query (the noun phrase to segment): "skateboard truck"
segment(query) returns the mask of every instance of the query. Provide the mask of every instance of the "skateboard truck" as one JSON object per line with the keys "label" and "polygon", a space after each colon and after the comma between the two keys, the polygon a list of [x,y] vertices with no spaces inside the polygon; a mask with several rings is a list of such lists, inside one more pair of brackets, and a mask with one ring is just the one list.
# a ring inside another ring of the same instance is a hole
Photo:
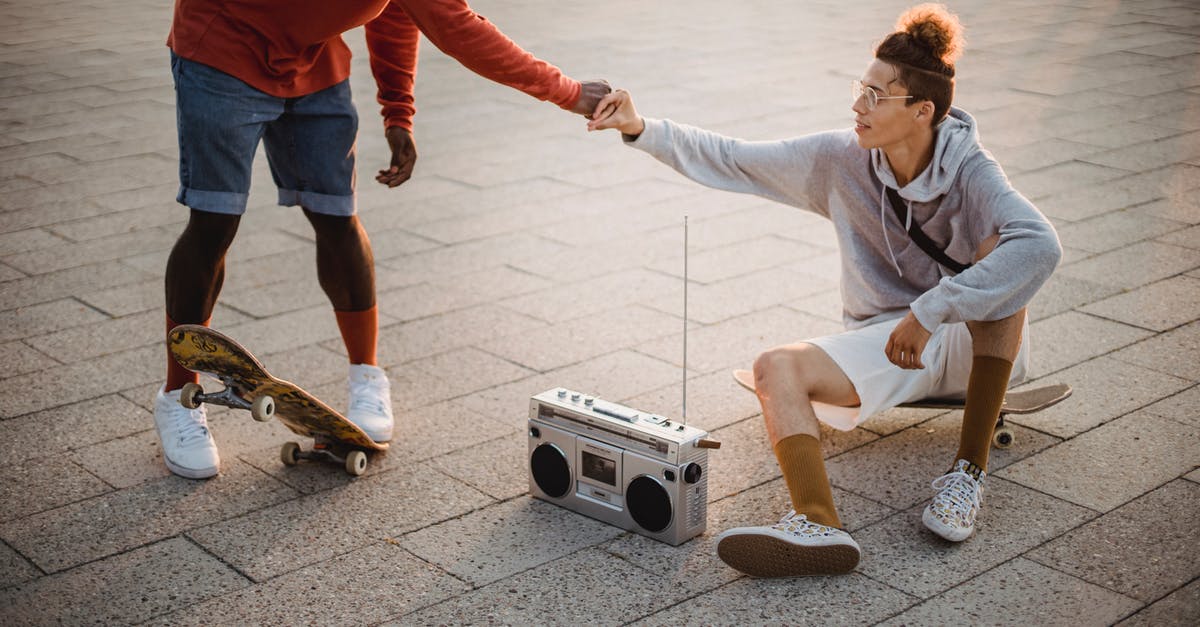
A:
{"label": "skateboard truck", "polygon": [[217,392],[205,393],[202,387],[196,383],[188,383],[182,388],[180,396],[180,403],[184,408],[195,409],[204,403],[219,405],[238,409],[249,410],[256,421],[263,422],[271,420],[275,413],[275,400],[270,396],[257,396],[252,402],[246,400],[234,392],[235,384],[231,377],[218,377],[226,387]]}
{"label": "skateboard truck", "polygon": [[337,442],[317,435],[314,439],[314,448],[310,451],[304,451],[298,442],[290,441],[281,446],[280,456],[282,463],[288,466],[296,466],[301,459],[327,461],[343,465],[347,473],[353,476],[360,476],[365,472],[367,465],[367,456],[363,451],[355,449],[348,450],[344,456],[337,453]]}

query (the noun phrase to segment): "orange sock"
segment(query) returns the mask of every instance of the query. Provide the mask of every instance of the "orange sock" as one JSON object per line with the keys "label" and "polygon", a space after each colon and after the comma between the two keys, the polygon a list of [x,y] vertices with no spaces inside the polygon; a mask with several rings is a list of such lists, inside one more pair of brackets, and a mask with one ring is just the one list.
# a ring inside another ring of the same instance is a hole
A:
{"label": "orange sock", "polygon": [[[168,350],[167,353],[167,371],[164,392],[170,392],[181,388],[187,383],[197,383],[199,379],[199,375],[183,367],[177,363]],[[171,319],[169,315],[166,315],[166,330],[168,334],[178,324]],[[200,323],[204,326],[208,326],[211,319]]]}
{"label": "orange sock", "polygon": [[378,323],[377,306],[373,306],[368,310],[351,312],[347,311],[335,311],[338,326],[351,364],[358,364],[377,365],[376,351],[377,347]]}
{"label": "orange sock", "polygon": [[987,356],[975,356],[973,361],[968,384],[959,448],[955,460],[963,459],[986,471],[992,435],[1005,397],[1013,363],[1002,358]]}
{"label": "orange sock", "polygon": [[798,434],[784,438],[775,444],[774,450],[790,493],[793,506],[797,513],[805,514],[809,520],[823,525],[840,528],[841,524],[833,502],[830,482],[826,473],[818,439],[806,434]]}

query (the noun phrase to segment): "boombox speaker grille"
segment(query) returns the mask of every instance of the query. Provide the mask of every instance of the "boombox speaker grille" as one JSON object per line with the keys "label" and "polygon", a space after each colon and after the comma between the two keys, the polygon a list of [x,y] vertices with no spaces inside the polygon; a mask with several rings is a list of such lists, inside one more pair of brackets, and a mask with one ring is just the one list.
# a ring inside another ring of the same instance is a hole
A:
{"label": "boombox speaker grille", "polygon": [[549,443],[543,443],[535,448],[531,457],[531,470],[538,487],[547,495],[554,498],[559,498],[567,494],[571,484],[571,473],[569,465],[565,456],[559,448]]}
{"label": "boombox speaker grille", "polygon": [[669,526],[672,516],[672,511],[669,494],[657,481],[646,476],[639,476],[629,483],[627,489],[626,496],[629,513],[636,523],[648,531],[657,532],[664,530]]}

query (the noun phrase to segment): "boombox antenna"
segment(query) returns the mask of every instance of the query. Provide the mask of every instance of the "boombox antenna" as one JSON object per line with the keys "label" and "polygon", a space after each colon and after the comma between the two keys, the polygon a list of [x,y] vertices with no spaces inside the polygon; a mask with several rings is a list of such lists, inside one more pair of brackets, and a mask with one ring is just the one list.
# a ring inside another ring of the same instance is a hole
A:
{"label": "boombox antenna", "polygon": [[688,321],[687,311],[688,269],[688,216],[684,215],[684,274],[683,297],[683,357],[682,380],[682,421],[685,426],[687,423],[686,405],[687,373],[687,343]]}

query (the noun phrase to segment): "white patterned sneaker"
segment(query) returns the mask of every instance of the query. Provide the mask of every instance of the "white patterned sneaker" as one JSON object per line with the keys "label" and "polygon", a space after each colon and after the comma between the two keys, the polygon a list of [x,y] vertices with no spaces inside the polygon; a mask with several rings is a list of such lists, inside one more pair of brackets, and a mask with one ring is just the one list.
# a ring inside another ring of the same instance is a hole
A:
{"label": "white patterned sneaker", "polygon": [[390,385],[385,371],[379,367],[363,364],[356,364],[349,367],[349,407],[346,418],[359,427],[375,442],[389,442],[392,438],[394,420],[390,392]]}
{"label": "white patterned sneaker", "polygon": [[732,528],[717,536],[717,554],[726,564],[743,573],[756,577],[788,577],[845,574],[852,572],[860,560],[860,546],[843,530],[809,521],[805,514],[797,514],[792,509],[773,526]]}
{"label": "white patterned sneaker", "polygon": [[187,478],[198,479],[208,478],[217,475],[219,470],[219,457],[216,445],[207,426],[205,409],[203,405],[195,409],[187,409],[179,404],[181,389],[165,393],[161,387],[155,397],[154,412],[155,423],[166,466],[174,473]]}
{"label": "white patterned sneaker", "polygon": [[959,459],[950,472],[934,480],[931,484],[932,488],[939,491],[923,512],[922,521],[926,527],[946,540],[957,542],[967,539],[974,532],[974,524],[982,502],[983,483],[986,473],[980,468],[964,459]]}

